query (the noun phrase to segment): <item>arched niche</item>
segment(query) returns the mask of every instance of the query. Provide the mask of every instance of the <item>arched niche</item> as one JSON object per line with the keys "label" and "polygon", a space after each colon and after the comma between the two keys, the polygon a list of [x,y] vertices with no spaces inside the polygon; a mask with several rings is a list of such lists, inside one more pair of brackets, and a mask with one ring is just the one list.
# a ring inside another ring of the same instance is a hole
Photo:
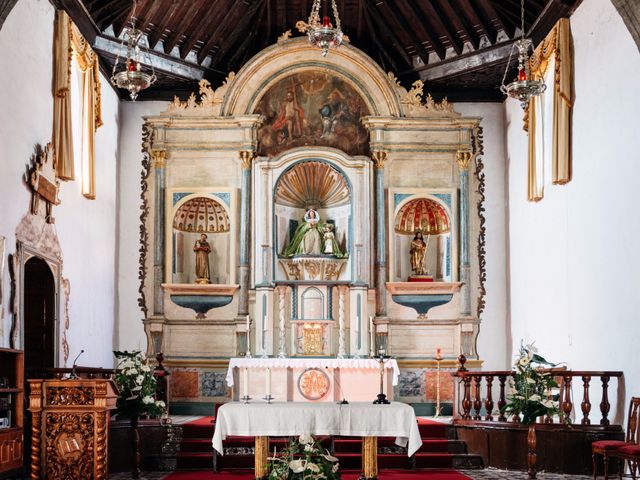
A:
{"label": "arched niche", "polygon": [[171,283],[197,283],[196,270],[197,255],[194,249],[201,246],[200,241],[205,241],[211,251],[205,252],[209,267],[209,282],[215,284],[232,284],[231,265],[231,220],[229,206],[216,195],[205,193],[193,193],[181,197],[171,208],[169,227],[171,231],[170,242],[170,267]]}
{"label": "arched niche", "polygon": [[317,48],[310,45],[305,37],[297,37],[271,46],[261,51],[243,66],[229,86],[221,108],[222,116],[243,115],[254,112],[261,97],[271,86],[282,79],[295,73],[307,72],[311,70],[322,70],[338,76],[350,84],[365,101],[371,114],[377,116],[402,116],[402,108],[393,83],[372,58],[360,50],[348,44],[343,45],[325,57],[320,56]]}
{"label": "arched niche", "polygon": [[422,192],[414,194],[397,194],[393,197],[397,202],[393,210],[392,223],[390,227],[391,237],[391,247],[390,278],[394,281],[407,281],[412,274],[410,255],[411,243],[418,231],[422,233],[427,249],[424,263],[427,275],[433,276],[433,281],[453,282],[457,279],[456,253],[457,249],[457,219],[452,213],[452,204],[448,205],[444,199],[452,203],[454,197],[452,193],[441,193],[431,194]]}

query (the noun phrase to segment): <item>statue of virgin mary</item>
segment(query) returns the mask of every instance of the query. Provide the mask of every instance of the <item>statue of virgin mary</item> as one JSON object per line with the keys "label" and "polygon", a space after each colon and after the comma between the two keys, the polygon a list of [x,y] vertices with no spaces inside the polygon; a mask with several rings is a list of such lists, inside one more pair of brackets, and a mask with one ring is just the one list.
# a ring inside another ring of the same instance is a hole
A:
{"label": "statue of virgin mary", "polygon": [[299,225],[296,230],[293,237],[282,253],[283,258],[301,254],[314,255],[320,255],[322,250],[322,239],[320,217],[317,211],[310,207],[305,213],[304,218],[304,222]]}

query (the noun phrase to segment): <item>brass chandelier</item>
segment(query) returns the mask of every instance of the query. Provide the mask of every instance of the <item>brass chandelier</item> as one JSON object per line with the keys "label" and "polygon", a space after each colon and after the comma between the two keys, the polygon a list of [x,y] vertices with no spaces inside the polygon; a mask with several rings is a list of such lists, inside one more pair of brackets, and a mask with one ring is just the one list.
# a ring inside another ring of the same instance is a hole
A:
{"label": "brass chandelier", "polygon": [[308,22],[308,28],[307,35],[311,44],[321,49],[321,55],[326,56],[330,48],[337,48],[342,44],[343,36],[339,15],[335,0],[331,0],[331,4],[335,21],[335,28],[332,24],[329,15],[323,16],[321,22],[320,15],[320,11],[322,0],[314,0]]}
{"label": "brass chandelier", "polygon": [[[541,95],[547,89],[542,79],[533,79],[530,74],[529,61],[529,50],[533,51],[533,45],[531,39],[525,37],[524,10],[524,0],[521,0],[521,38],[513,44],[508,60],[500,89],[503,93],[511,97],[519,100],[522,108],[526,108],[531,97]],[[518,49],[518,78],[509,84],[505,84],[506,77],[509,69],[514,48]]]}
{"label": "brass chandelier", "polygon": [[126,40],[126,51],[124,63],[124,70],[116,73],[119,64],[120,56],[119,51],[113,67],[111,82],[116,87],[128,90],[132,101],[136,100],[139,92],[147,88],[154,83],[157,79],[150,57],[147,52],[147,62],[151,68],[151,72],[149,73],[143,70],[142,65],[141,45],[144,38],[144,33],[140,30],[136,28],[136,20],[135,15],[136,3],[135,0],[130,21],[131,26],[125,29],[122,44],[123,50]]}

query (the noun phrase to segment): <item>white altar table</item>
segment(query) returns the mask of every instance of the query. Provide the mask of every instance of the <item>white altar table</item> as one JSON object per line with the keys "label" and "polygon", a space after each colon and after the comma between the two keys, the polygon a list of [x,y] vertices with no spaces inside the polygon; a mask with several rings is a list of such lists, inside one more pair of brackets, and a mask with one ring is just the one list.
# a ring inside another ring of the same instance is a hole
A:
{"label": "white altar table", "polygon": [[[380,365],[375,359],[299,358],[231,358],[226,377],[227,386],[233,387],[233,399],[238,400],[246,394],[255,399],[260,399],[266,395],[269,383],[270,393],[277,401],[300,402],[310,401],[331,402],[345,398],[349,401],[373,401],[380,390]],[[393,386],[398,384],[399,368],[396,359],[388,359],[385,364],[384,392],[390,400],[393,399]]]}
{"label": "white altar table", "polygon": [[377,474],[377,437],[396,437],[396,444],[407,448],[408,457],[412,455],[421,447],[422,442],[413,408],[407,404],[396,402],[384,405],[361,402],[346,404],[302,402],[283,402],[268,404],[262,401],[245,404],[238,402],[226,403],[218,410],[212,442],[214,449],[223,456],[223,440],[228,436],[256,436],[256,468],[255,472],[256,478],[262,478],[267,475],[267,452],[269,436],[297,436],[303,434],[363,437],[363,470],[366,478],[375,478]]}

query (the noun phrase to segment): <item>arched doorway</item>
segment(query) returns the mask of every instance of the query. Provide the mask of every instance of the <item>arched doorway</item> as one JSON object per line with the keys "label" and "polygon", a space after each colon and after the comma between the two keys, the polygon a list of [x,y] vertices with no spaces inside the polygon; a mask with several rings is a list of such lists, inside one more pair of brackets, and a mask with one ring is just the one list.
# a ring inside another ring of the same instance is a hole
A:
{"label": "arched doorway", "polygon": [[56,303],[55,278],[47,262],[38,257],[32,257],[24,265],[23,288],[23,302],[25,369],[26,378],[29,378],[41,371],[55,366]]}

